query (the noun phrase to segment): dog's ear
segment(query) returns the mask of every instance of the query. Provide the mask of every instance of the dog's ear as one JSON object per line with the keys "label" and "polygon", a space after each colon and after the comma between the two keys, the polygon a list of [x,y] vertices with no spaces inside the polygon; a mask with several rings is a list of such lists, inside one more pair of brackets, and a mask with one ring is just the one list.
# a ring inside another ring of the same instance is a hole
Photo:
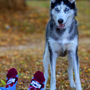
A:
{"label": "dog's ear", "polygon": [[57,0],[51,0],[51,2],[55,2]]}
{"label": "dog's ear", "polygon": [[74,3],[76,1],[74,0],[67,0],[71,3]]}

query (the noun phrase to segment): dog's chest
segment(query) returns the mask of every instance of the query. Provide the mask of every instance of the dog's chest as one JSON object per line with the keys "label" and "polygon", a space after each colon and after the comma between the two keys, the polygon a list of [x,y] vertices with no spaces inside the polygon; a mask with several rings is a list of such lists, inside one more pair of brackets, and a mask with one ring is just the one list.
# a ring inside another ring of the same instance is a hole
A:
{"label": "dog's chest", "polygon": [[63,35],[56,34],[57,38],[58,37],[57,41],[54,37],[49,36],[48,40],[50,44],[50,46],[53,52],[55,52],[62,56],[61,54],[63,54],[67,51],[72,51],[74,48],[78,43],[77,37],[73,38],[75,39],[70,40],[69,38],[70,36],[69,29],[68,29],[64,31],[65,32],[61,34]]}
{"label": "dog's chest", "polygon": [[55,52],[62,56],[63,56],[63,53],[64,55],[66,51],[71,51],[73,49],[73,45],[74,41],[69,41],[67,38],[63,38],[62,40],[55,41],[54,39],[50,38],[49,41],[51,47],[53,52]]}

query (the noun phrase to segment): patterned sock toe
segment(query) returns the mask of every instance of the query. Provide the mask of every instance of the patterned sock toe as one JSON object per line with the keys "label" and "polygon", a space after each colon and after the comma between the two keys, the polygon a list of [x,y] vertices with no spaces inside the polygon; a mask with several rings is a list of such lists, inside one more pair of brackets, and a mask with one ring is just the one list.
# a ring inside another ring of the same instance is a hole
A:
{"label": "patterned sock toe", "polygon": [[28,90],[43,90],[44,86],[45,80],[43,73],[39,71],[37,71],[34,75],[34,77],[32,79],[29,87]]}

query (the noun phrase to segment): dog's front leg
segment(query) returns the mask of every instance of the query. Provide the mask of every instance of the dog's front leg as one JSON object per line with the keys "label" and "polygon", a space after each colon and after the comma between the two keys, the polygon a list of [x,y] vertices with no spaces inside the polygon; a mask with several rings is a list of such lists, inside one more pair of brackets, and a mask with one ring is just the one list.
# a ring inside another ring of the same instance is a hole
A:
{"label": "dog's front leg", "polygon": [[[76,89],[77,90],[82,90],[81,85],[79,74],[79,68],[78,57],[77,52],[72,51],[71,50],[68,54],[69,59],[71,60],[71,64],[73,65],[75,76]],[[71,78],[72,83],[73,81],[71,76]],[[70,75],[72,76],[71,73]]]}
{"label": "dog's front leg", "polygon": [[52,52],[52,55],[50,56],[51,58],[50,59],[50,63],[51,75],[51,85],[50,90],[56,90],[56,62],[58,55],[57,53]]}
{"label": "dog's front leg", "polygon": [[76,88],[76,86],[73,79],[73,68],[72,59],[69,57],[71,57],[68,53],[67,55],[69,64],[68,69],[68,75],[70,83],[70,87],[72,88]]}
{"label": "dog's front leg", "polygon": [[45,83],[45,85],[44,90],[46,90],[46,86],[48,79],[48,67],[50,63],[50,55],[48,47],[48,45],[46,43],[44,55],[43,57],[43,61],[44,71]]}

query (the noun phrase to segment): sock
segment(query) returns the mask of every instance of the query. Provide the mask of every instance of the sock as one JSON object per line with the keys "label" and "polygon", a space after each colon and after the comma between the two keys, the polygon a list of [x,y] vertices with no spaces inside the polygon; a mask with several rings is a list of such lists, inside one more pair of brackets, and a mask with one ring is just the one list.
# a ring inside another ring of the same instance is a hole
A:
{"label": "sock", "polygon": [[43,73],[39,71],[37,71],[34,75],[34,77],[32,79],[29,87],[28,90],[43,90],[44,86],[45,80]]}
{"label": "sock", "polygon": [[11,68],[8,72],[6,76],[6,87],[4,88],[5,87],[0,87],[0,90],[16,90],[16,85],[18,80],[18,76],[17,71],[15,68]]}

